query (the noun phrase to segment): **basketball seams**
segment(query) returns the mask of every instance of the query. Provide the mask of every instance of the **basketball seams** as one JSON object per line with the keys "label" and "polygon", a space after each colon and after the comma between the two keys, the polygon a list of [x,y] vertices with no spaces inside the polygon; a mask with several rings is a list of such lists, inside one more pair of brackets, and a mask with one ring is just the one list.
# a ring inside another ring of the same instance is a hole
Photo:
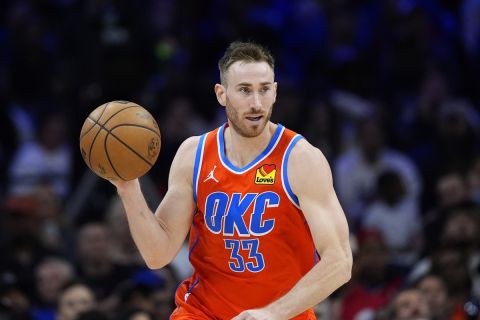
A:
{"label": "basketball seams", "polygon": [[88,115],[87,120],[89,120],[93,123],[91,127],[82,134],[81,133],[80,140],[93,129],[94,126],[95,128],[96,123],[94,119],[89,116]]}
{"label": "basketball seams", "polygon": [[107,159],[109,162],[116,175],[121,179],[125,181],[126,181],[118,172],[114,166],[109,155],[108,149],[107,146],[108,138],[110,135],[109,131],[107,134],[107,135],[104,140],[104,150],[107,157]]}
{"label": "basketball seams", "polygon": [[88,157],[88,164],[90,168],[92,168],[91,161],[91,157],[92,151],[95,141],[99,134],[102,130],[102,127],[96,123],[93,127],[99,127],[99,129],[96,134],[92,141],[92,142],[90,146]]}
{"label": "basketball seams", "polygon": [[151,163],[146,159],[139,153],[137,151],[127,144],[113,133],[106,129],[104,129],[108,131],[108,135],[105,139],[106,141],[109,135],[110,137],[110,135],[132,152],[144,161],[151,167],[154,165]]}
{"label": "basketball seams", "polygon": [[117,128],[126,126],[127,127],[139,127],[145,129],[154,133],[160,138],[161,138],[161,135],[156,131],[148,127],[143,125],[133,124],[126,123],[122,123],[122,124],[117,125],[111,128],[110,131],[110,132]]}
{"label": "basketball seams", "polygon": [[110,102],[106,104],[106,105],[98,119],[97,121],[89,117],[92,120],[94,120],[95,123],[94,128],[96,124],[97,125],[101,128],[100,129],[95,136],[90,147],[89,156],[89,166],[92,167],[91,164],[91,151],[96,140],[102,128],[103,129],[107,131],[107,137],[104,138],[107,139],[108,135],[110,132],[103,126],[110,120],[119,113],[127,109],[135,107],[140,107],[137,105],[128,106],[124,108],[117,111],[113,114],[102,124],[99,123],[99,122],[108,106],[109,106]]}
{"label": "basketball seams", "polygon": [[[114,113],[107,119],[106,119],[104,123],[100,123],[101,115],[98,120],[95,121],[95,123],[102,127],[103,127],[114,117],[125,110],[128,109],[136,107],[141,107],[137,105],[131,105],[133,106],[128,106],[122,109],[118,110]],[[103,116],[103,113],[102,114]]]}
{"label": "basketball seams", "polygon": [[98,120],[96,120],[94,120],[95,124],[92,127],[92,128],[96,126],[96,125],[100,126],[100,129],[97,132],[91,143],[89,152],[88,157],[88,163],[90,168],[92,168],[91,161],[91,152],[93,148],[93,146],[100,132],[102,127],[101,126],[98,122],[99,119],[100,120],[108,106],[109,106],[110,102],[106,103],[106,104],[99,117]]}
{"label": "basketball seams", "polygon": [[[88,115],[87,119],[90,119],[94,123],[84,134],[80,136],[80,139],[82,139],[87,133],[91,131],[94,126],[95,128],[95,124],[96,125],[103,115],[106,109],[110,103],[111,102],[109,102],[105,104],[105,106],[102,111],[98,119],[99,120],[97,120],[92,117],[91,118],[91,114]],[[92,143],[92,145],[94,141],[93,139]]]}

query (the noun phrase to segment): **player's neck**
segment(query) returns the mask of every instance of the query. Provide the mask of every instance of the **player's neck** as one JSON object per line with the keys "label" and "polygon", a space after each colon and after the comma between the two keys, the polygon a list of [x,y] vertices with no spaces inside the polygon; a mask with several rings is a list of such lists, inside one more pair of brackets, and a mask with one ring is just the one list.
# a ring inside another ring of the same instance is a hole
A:
{"label": "player's neck", "polygon": [[225,153],[230,162],[237,167],[242,168],[250,163],[266,148],[272,137],[278,125],[271,122],[268,122],[261,134],[255,137],[244,137],[233,130],[230,126],[226,128],[224,137],[225,141]]}

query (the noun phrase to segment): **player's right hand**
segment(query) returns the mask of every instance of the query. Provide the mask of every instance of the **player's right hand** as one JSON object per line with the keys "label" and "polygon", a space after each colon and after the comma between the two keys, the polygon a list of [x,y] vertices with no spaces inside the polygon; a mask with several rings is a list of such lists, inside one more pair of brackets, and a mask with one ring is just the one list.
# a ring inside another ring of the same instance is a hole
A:
{"label": "player's right hand", "polygon": [[135,187],[139,186],[139,182],[138,177],[137,179],[126,181],[118,179],[114,180],[109,180],[117,189],[117,191],[119,194],[124,192],[128,192],[128,190],[132,188],[137,188]]}

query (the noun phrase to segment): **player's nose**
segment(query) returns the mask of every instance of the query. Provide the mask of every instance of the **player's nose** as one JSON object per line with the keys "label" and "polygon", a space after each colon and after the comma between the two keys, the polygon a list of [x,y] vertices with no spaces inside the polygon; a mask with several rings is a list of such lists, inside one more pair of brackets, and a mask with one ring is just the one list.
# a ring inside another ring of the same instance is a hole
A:
{"label": "player's nose", "polygon": [[261,102],[261,98],[259,93],[255,93],[252,95],[252,99],[251,106],[256,109],[257,109],[261,108],[262,104]]}

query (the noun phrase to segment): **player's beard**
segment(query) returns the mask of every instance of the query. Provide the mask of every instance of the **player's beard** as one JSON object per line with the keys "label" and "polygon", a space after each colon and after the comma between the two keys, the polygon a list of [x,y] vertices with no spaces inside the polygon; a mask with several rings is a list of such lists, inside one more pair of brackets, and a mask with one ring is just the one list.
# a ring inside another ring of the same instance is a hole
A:
{"label": "player's beard", "polygon": [[258,109],[251,108],[248,114],[261,114],[262,118],[258,122],[258,124],[247,125],[246,123],[247,121],[244,116],[239,115],[238,111],[232,106],[229,99],[227,97],[226,102],[226,112],[229,123],[236,133],[244,137],[251,138],[256,137],[262,133],[270,119],[273,109],[273,105],[269,108],[266,114]]}

